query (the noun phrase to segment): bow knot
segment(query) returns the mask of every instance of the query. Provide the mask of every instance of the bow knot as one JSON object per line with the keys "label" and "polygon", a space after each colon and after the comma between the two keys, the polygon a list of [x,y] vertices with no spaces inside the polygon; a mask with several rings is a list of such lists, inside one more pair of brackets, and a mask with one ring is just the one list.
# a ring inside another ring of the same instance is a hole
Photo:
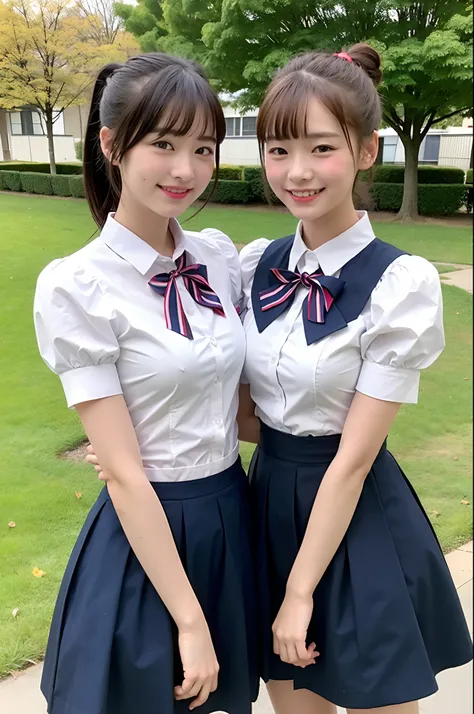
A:
{"label": "bow knot", "polygon": [[166,327],[192,340],[193,335],[183,307],[176,280],[181,276],[187,290],[196,303],[211,309],[217,314],[225,316],[225,312],[218,296],[211,287],[208,281],[207,266],[199,264],[186,265],[186,254],[184,253],[178,258],[176,269],[169,273],[158,274],[150,279],[149,284],[154,291],[164,297],[164,308]]}

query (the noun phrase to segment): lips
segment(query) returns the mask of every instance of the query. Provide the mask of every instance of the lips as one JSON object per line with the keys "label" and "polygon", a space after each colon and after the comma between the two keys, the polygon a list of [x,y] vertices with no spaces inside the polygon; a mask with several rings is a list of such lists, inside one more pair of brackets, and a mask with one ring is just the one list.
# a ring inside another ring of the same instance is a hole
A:
{"label": "lips", "polygon": [[177,200],[181,200],[188,196],[192,189],[187,189],[183,187],[167,186],[163,186],[159,185],[159,188],[170,198]]}
{"label": "lips", "polygon": [[292,199],[298,202],[309,202],[316,199],[326,189],[323,188],[319,189],[309,189],[297,191],[298,190],[288,190],[287,192],[291,195]]}

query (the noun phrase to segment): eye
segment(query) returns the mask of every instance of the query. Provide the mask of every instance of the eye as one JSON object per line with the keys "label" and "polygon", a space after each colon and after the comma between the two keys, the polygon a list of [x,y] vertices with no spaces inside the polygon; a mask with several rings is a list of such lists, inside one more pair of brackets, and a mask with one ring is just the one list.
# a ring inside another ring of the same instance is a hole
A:
{"label": "eye", "polygon": [[314,152],[322,154],[326,154],[334,150],[334,148],[328,145],[322,145],[315,147]]}
{"label": "eye", "polygon": [[270,149],[268,152],[270,155],[281,156],[287,155],[287,151],[281,147],[277,147]]}
{"label": "eye", "polygon": [[214,155],[214,151],[209,147],[201,147],[195,152],[198,154],[204,156],[212,156]]}
{"label": "eye", "polygon": [[154,142],[154,146],[162,150],[173,150],[173,147],[168,141],[160,140],[156,142]]}

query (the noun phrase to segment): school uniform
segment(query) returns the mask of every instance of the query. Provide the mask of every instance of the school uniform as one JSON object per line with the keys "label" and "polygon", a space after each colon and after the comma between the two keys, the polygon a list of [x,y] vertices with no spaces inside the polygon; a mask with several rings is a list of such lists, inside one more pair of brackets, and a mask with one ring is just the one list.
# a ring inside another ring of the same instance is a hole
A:
{"label": "school uniform", "polygon": [[472,644],[458,597],[434,530],[411,485],[384,442],[366,479],[356,511],[345,536],[314,593],[314,610],[306,642],[316,642],[320,655],[315,664],[304,669],[283,662],[274,654],[271,627],[284,600],[286,583],[303,538],[318,488],[339,446],[341,434],[355,391],[382,400],[412,404],[417,402],[420,371],[433,363],[444,347],[441,289],[436,269],[424,259],[406,254],[375,238],[367,214],[362,212],[355,226],[311,252],[302,241],[301,224],[294,235],[276,241],[258,240],[243,249],[240,256],[245,299],[243,321],[248,342],[243,381],[248,382],[261,424],[261,437],[251,465],[251,498],[257,533],[259,605],[262,647],[261,674],[264,680],[293,680],[295,689],[308,689],[342,707],[370,709],[420,699],[436,692],[436,673],[466,663],[472,658]]}
{"label": "school uniform", "polygon": [[[238,253],[228,237],[212,228],[198,233],[182,230],[176,220],[169,223],[176,245],[173,257],[165,257],[109,216],[100,236],[73,255],[49,264],[39,277],[35,300],[35,325],[40,352],[47,365],[60,376],[69,407],[91,400],[123,394],[136,432],[145,473],[165,510],[182,562],[207,619],[220,667],[218,689],[199,710],[205,714],[221,709],[232,714],[249,714],[258,692],[258,681],[254,569],[251,556],[248,484],[239,459],[236,419],[238,386],[245,353],[245,337],[236,307],[242,294]],[[47,649],[42,684],[49,714],[172,714],[188,711],[190,700],[175,702],[172,687],[182,682],[183,674],[178,650],[176,626],[134,554],[124,534],[105,486],[88,516],[71,556],[57,600]]]}

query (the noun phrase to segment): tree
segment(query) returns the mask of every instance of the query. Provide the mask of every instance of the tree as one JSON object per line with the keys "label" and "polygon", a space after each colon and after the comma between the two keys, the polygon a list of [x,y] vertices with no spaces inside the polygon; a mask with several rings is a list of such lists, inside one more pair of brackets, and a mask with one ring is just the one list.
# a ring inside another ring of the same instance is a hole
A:
{"label": "tree", "polygon": [[76,6],[69,0],[14,0],[0,3],[0,102],[3,107],[11,109],[29,105],[38,109],[44,118],[47,133],[51,172],[56,174],[53,131],[54,124],[61,112],[70,105],[80,103],[98,68],[109,61],[119,61],[127,59],[127,49],[119,43],[98,42],[90,39],[88,19],[78,15]]}
{"label": "tree", "polygon": [[[380,49],[383,58],[384,80],[381,90],[384,101],[384,124],[393,127],[405,146],[406,162],[404,195],[399,217],[408,220],[417,217],[417,165],[420,146],[429,129],[455,116],[472,112],[472,8],[463,0],[345,0],[336,4],[324,0],[257,0],[138,0],[138,6],[127,9],[126,27],[138,37],[141,43],[153,41],[153,48],[179,52],[200,61],[206,68],[217,89],[230,92],[240,92],[237,101],[242,109],[259,106],[266,88],[277,70],[296,54],[317,48],[335,51],[361,41],[367,41]],[[140,26],[139,19],[147,21]]]}

